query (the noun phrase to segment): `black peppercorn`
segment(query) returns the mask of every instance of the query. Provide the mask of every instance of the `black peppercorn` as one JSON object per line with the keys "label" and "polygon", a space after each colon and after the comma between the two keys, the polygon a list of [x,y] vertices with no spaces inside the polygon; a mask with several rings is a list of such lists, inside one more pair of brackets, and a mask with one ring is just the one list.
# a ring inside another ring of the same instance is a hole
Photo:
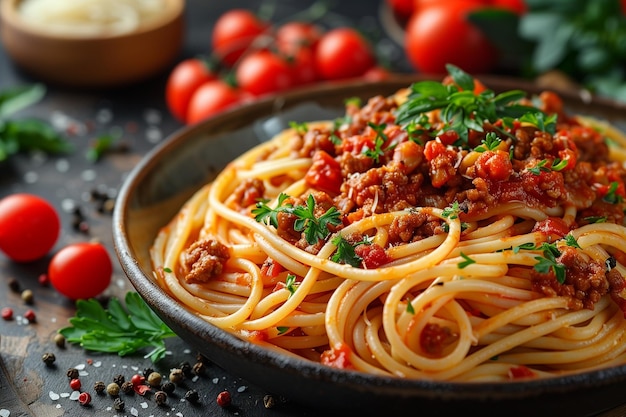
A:
{"label": "black peppercorn", "polygon": [[192,389],[187,391],[184,398],[188,401],[194,403],[198,402],[199,398],[199,393],[195,390]]}
{"label": "black peppercorn", "polygon": [[66,374],[69,379],[75,379],[79,378],[79,371],[75,368],[69,368]]}
{"label": "black peppercorn", "polygon": [[205,371],[205,367],[204,363],[200,362],[196,362],[198,363],[195,363],[192,369],[193,373],[196,375],[200,376],[204,375]]}
{"label": "black peppercorn", "polygon": [[102,381],[98,381],[94,383],[94,391],[99,394],[103,393],[105,391],[106,387],[105,383]]}
{"label": "black peppercorn", "polygon": [[8,285],[11,290],[16,293],[19,292],[20,292],[21,289],[19,281],[14,278],[10,278],[8,282]]}
{"label": "black peppercorn", "polygon": [[42,359],[44,363],[48,366],[50,366],[55,363],[56,358],[54,354],[52,353],[45,353],[42,355]]}
{"label": "black peppercorn", "polygon": [[276,405],[276,400],[274,396],[270,395],[265,395],[263,399],[263,403],[265,408],[268,409],[274,408]]}
{"label": "black peppercorn", "polygon": [[125,402],[119,397],[115,399],[113,405],[115,410],[118,411],[123,411],[125,407]]}
{"label": "black peppercorn", "polygon": [[179,368],[186,376],[191,375],[192,370],[191,366],[189,362],[185,361],[186,362],[182,362],[179,366]]}
{"label": "black peppercorn", "polygon": [[167,399],[167,394],[163,391],[157,391],[155,394],[154,398],[157,405],[163,405],[166,403]]}
{"label": "black peppercorn", "polygon": [[113,382],[115,383],[121,387],[124,383],[125,382],[125,378],[123,375],[119,374],[115,376],[114,375]]}
{"label": "black peppercorn", "polygon": [[152,368],[145,368],[142,373],[145,378],[146,378],[155,370]]}
{"label": "black peppercorn", "polygon": [[125,393],[126,394],[133,394],[134,392],[134,387],[132,382],[130,381],[125,381],[121,386],[121,391]]}
{"label": "black peppercorn", "polygon": [[167,393],[168,394],[172,394],[175,390],[175,384],[170,381],[165,381],[161,386],[161,390]]}

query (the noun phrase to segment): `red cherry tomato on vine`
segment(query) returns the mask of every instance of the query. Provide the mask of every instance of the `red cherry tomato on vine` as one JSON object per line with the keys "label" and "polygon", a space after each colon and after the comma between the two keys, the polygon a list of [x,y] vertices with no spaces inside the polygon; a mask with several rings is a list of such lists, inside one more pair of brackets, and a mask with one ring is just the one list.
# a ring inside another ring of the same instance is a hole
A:
{"label": "red cherry tomato on vine", "polygon": [[243,9],[233,9],[221,15],[216,22],[212,32],[212,47],[216,55],[227,65],[233,66],[257,37],[268,31],[270,25],[266,22],[260,19],[250,11]]}
{"label": "red cherry tomato on vine", "polygon": [[59,236],[61,223],[57,211],[47,200],[35,195],[20,193],[10,195],[0,200],[0,249],[11,259],[18,262],[29,262],[41,258],[51,250]]}
{"label": "red cherry tomato on vine", "polygon": [[483,33],[466,19],[466,15],[470,12],[485,6],[481,1],[461,0],[449,0],[449,1],[433,3],[415,13],[408,22],[405,35],[405,50],[409,60],[416,70],[427,73],[438,74],[446,74],[445,64],[451,63],[470,73],[476,73],[487,72],[493,68],[497,61],[497,52]]}
{"label": "red cherry tomato on vine", "polygon": [[526,13],[528,8],[524,0],[492,0],[488,1],[489,6],[505,9],[511,11],[520,15]]}
{"label": "red cherry tomato on vine", "polygon": [[376,60],[370,45],[366,39],[354,29],[350,28],[337,28],[329,31],[324,34],[317,45],[316,52],[316,68],[318,73],[322,78],[331,80],[357,77],[362,75],[376,64]]}
{"label": "red cherry tomato on vine", "polygon": [[246,55],[237,66],[236,71],[236,75],[237,85],[243,90],[255,96],[282,91],[292,87],[294,83],[292,69],[286,59],[266,50],[259,50]]}
{"label": "red cherry tomato on vine", "polygon": [[111,259],[105,247],[99,243],[83,242],[68,245],[55,254],[48,267],[48,275],[51,283],[56,290],[72,300],[93,298],[99,295],[110,285],[113,269]]}
{"label": "red cherry tomato on vine", "polygon": [[275,39],[278,50],[285,54],[292,54],[302,48],[309,48],[314,49],[322,36],[322,30],[317,26],[308,22],[293,21],[284,24],[276,30]]}
{"label": "red cherry tomato on vine", "polygon": [[198,122],[223,111],[230,107],[242,102],[246,99],[246,96],[241,90],[230,85],[222,79],[209,81],[201,85],[194,93],[190,101],[187,116],[187,123],[190,124]]}
{"label": "red cherry tomato on vine", "polygon": [[169,109],[174,116],[181,121],[185,123],[190,100],[196,89],[206,82],[217,79],[217,73],[212,69],[207,61],[197,58],[189,58],[178,63],[171,72],[167,81],[166,88],[166,101]]}
{"label": "red cherry tomato on vine", "polygon": [[410,18],[415,9],[416,0],[385,0],[394,14],[400,21],[405,21]]}

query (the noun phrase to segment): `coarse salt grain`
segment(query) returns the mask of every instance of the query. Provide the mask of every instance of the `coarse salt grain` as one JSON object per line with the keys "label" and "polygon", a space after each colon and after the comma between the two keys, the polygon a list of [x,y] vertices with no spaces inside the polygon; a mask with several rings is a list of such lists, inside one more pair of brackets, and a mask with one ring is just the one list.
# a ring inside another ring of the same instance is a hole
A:
{"label": "coarse salt grain", "polygon": [[144,402],[143,402],[139,404],[141,405],[140,406],[144,409],[148,408],[148,403]]}
{"label": "coarse salt grain", "polygon": [[135,407],[131,407],[130,411],[131,415],[136,416],[140,415],[139,414],[139,412]]}
{"label": "coarse salt grain", "polygon": [[237,388],[237,392],[241,393],[246,391],[248,387],[246,386],[241,386]]}
{"label": "coarse salt grain", "polygon": [[64,393],[60,393],[60,397],[65,398],[66,398],[70,397],[70,393],[66,392],[62,392]]}
{"label": "coarse salt grain", "polygon": [[58,400],[60,397],[60,395],[59,394],[52,391],[50,391],[49,394],[50,399],[54,401]]}
{"label": "coarse salt grain", "polygon": [[97,361],[93,363],[93,366],[96,367],[100,367],[102,366],[102,362],[101,361]]}
{"label": "coarse salt grain", "polygon": [[4,409],[0,409],[0,417],[9,417],[11,413],[10,414],[10,410],[6,409],[2,408]]}
{"label": "coarse salt grain", "polygon": [[69,399],[75,401],[77,401],[80,395],[80,391],[73,391],[70,396]]}

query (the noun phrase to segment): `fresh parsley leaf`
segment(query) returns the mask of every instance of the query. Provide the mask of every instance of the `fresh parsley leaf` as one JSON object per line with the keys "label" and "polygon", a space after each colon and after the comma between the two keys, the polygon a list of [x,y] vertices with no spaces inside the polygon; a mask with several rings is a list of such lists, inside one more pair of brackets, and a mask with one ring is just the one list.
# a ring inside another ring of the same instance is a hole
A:
{"label": "fresh parsley leaf", "polygon": [[342,236],[339,234],[330,241],[337,247],[336,252],[332,255],[331,260],[337,263],[343,263],[348,264],[354,267],[360,267],[362,264],[362,260],[355,252],[355,247],[363,243],[360,242],[354,246],[349,242]]}
{"label": "fresh parsley leaf", "polygon": [[125,297],[126,309],[116,297],[110,298],[107,310],[96,299],[80,300],[76,302],[76,315],[68,320],[72,325],[58,330],[69,342],[79,344],[86,350],[113,353],[123,356],[134,353],[142,348],[154,347],[146,356],[155,362],[163,358],[166,351],[164,339],[177,336],[151,309],[137,292],[128,292]]}
{"label": "fresh parsley leaf", "polygon": [[584,220],[592,224],[595,223],[604,223],[607,221],[607,217],[605,216],[590,216],[588,217],[584,217]]}
{"label": "fresh parsley leaf", "polygon": [[294,294],[297,288],[296,276],[292,274],[288,274],[286,278],[286,287],[285,287],[289,292],[291,297]]}
{"label": "fresh parsley leaf", "polygon": [[415,311],[410,299],[408,297],[406,301],[407,303],[406,312],[413,315],[415,314]]}
{"label": "fresh parsley leaf", "polygon": [[566,273],[565,265],[557,262],[555,258],[561,255],[561,254],[554,243],[550,244],[545,242],[539,247],[543,252],[543,257],[540,256],[533,258],[538,261],[534,268],[537,272],[546,274],[552,271],[560,284],[565,283]]}
{"label": "fresh parsley leaf", "polygon": [[389,146],[384,149],[382,147],[388,140],[388,136],[384,132],[385,127],[386,129],[386,124],[382,124],[378,125],[372,122],[368,122],[368,124],[376,133],[375,140],[374,149],[370,149],[366,147],[363,149],[362,153],[367,156],[373,159],[375,163],[379,163],[379,158],[384,155],[385,152],[393,148],[393,146]]}
{"label": "fresh parsley leaf", "polygon": [[295,130],[297,134],[303,135],[308,132],[308,126],[306,122],[299,123],[294,121],[289,121],[289,126]]}
{"label": "fresh parsley leaf", "polygon": [[472,259],[468,256],[461,252],[460,255],[464,260],[464,261],[458,263],[458,265],[457,265],[459,269],[463,269],[468,266],[475,263],[476,261]]}
{"label": "fresh parsley leaf", "polygon": [[284,201],[290,196],[284,193],[280,193],[277,200],[277,208],[272,208],[267,205],[267,201],[258,201],[256,204],[256,208],[251,211],[254,216],[255,214],[255,221],[262,223],[269,224],[275,227],[278,227],[278,222],[277,217],[279,212],[287,211],[292,205],[283,205]]}
{"label": "fresh parsley leaf", "polygon": [[290,328],[289,326],[278,326],[277,328],[279,336],[287,332]]}
{"label": "fresh parsley leaf", "polygon": [[617,181],[612,181],[614,182],[611,182],[606,193],[603,197],[602,199],[606,202],[611,204],[615,204],[620,203],[623,201],[623,197],[617,193],[619,185]]}
{"label": "fresh parsley leaf", "polygon": [[309,244],[314,245],[320,240],[325,240],[330,233],[329,225],[337,226],[341,224],[340,213],[335,206],[330,207],[323,215],[318,218],[315,217],[315,207],[316,203],[312,193],[307,198],[306,206],[297,206],[288,208],[288,211],[298,217],[294,223],[294,230],[299,231],[304,231],[306,240]]}
{"label": "fresh parsley leaf", "polygon": [[574,236],[570,234],[569,234],[565,236],[565,241],[566,245],[572,247],[576,248],[581,249],[581,248]]}
{"label": "fresh parsley leaf", "polygon": [[540,130],[551,134],[555,134],[556,129],[557,114],[547,115],[540,111],[526,113],[519,118],[520,121],[529,123],[536,127]]}
{"label": "fresh parsley leaf", "polygon": [[486,138],[482,140],[481,145],[477,146],[474,150],[481,153],[487,151],[487,150],[492,151],[498,147],[502,141],[494,132],[490,132],[486,134]]}
{"label": "fresh parsley leaf", "polygon": [[458,218],[460,211],[459,203],[456,201],[454,202],[453,202],[452,206],[444,208],[442,212],[442,216],[449,219],[453,220]]}

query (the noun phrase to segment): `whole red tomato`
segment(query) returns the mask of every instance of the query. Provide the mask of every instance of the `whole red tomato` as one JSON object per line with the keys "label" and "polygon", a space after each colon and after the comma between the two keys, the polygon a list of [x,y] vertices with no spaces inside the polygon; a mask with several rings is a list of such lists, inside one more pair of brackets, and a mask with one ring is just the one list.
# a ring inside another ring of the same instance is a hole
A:
{"label": "whole red tomato", "polygon": [[267,50],[260,50],[248,54],[242,58],[241,62],[237,66],[235,73],[237,84],[241,89],[255,96],[278,92],[285,90],[293,86],[294,82],[292,69],[286,59]]}
{"label": "whole red tomato", "polygon": [[215,54],[220,58],[222,62],[229,66],[233,66],[257,37],[268,31],[270,27],[269,23],[258,18],[255,14],[248,10],[244,9],[233,9],[221,15],[216,22],[212,32],[212,47]]}
{"label": "whole red tomato", "polygon": [[217,114],[234,105],[242,102],[247,96],[239,89],[230,85],[222,79],[217,79],[202,84],[194,93],[190,101],[186,120],[189,125],[200,121]]}
{"label": "whole red tomato", "polygon": [[276,30],[275,37],[275,41],[278,48],[283,54],[289,55],[293,54],[302,48],[308,48],[315,49],[322,35],[322,30],[313,23],[297,21],[292,21],[282,25]]}
{"label": "whole red tomato", "polygon": [[468,21],[466,17],[469,12],[485,6],[481,1],[461,0],[449,0],[449,1],[433,3],[421,9],[413,15],[407,24],[405,38],[405,51],[410,62],[417,70],[425,73],[440,74],[446,74],[445,64],[451,63],[470,73],[476,73],[487,72],[495,67],[497,60],[497,51],[482,32]]}
{"label": "whole red tomato", "polygon": [[48,275],[51,283],[56,290],[72,300],[93,298],[99,295],[110,285],[113,269],[111,259],[106,248],[101,243],[82,242],[68,245],[55,254],[48,267]]}
{"label": "whole red tomato", "polygon": [[32,194],[19,193],[7,196],[0,200],[0,249],[11,259],[18,262],[29,262],[41,258],[49,252],[56,242],[60,233],[60,221],[57,211],[47,200]]}
{"label": "whole red tomato", "polygon": [[394,14],[395,17],[402,22],[404,22],[410,18],[415,9],[416,0],[385,0]]}
{"label": "whole red tomato", "polygon": [[328,80],[349,78],[361,76],[368,70],[376,65],[376,58],[368,41],[358,32],[354,29],[346,27],[329,30],[323,35],[318,44],[316,50],[316,69],[320,77]]}
{"label": "whole red tomato", "polygon": [[166,85],[166,102],[170,111],[176,118],[182,122],[186,122],[189,103],[192,96],[201,85],[208,81],[215,80],[218,76],[217,74],[206,60],[195,58],[189,58],[178,63],[169,75]]}

